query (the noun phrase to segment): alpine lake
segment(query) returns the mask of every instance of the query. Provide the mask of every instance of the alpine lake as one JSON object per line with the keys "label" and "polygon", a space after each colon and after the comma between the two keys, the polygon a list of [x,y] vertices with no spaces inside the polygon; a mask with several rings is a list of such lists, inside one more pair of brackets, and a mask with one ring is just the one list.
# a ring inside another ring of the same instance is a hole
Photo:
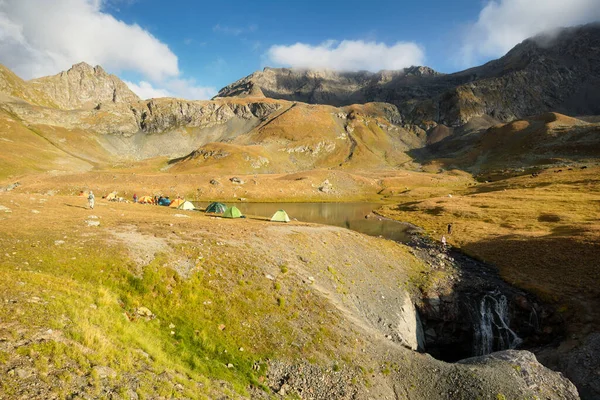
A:
{"label": "alpine lake", "polygon": [[[380,207],[382,203],[263,203],[243,202],[226,204],[229,206],[236,206],[246,216],[250,218],[255,217],[270,218],[276,211],[281,209],[286,211],[290,219],[305,222],[322,224],[343,227],[361,233],[377,237],[381,237],[399,242],[405,243],[410,240],[410,225],[388,219],[375,215],[373,211]],[[203,210],[211,203],[205,202],[193,202],[199,210]]]}

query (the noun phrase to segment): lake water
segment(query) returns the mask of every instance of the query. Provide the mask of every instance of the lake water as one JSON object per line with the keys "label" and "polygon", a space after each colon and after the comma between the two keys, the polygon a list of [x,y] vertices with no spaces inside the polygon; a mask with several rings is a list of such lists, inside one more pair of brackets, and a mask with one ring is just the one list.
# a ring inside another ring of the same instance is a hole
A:
{"label": "lake water", "polygon": [[[269,218],[279,209],[285,210],[290,218],[300,221],[330,225],[342,227],[373,236],[381,236],[388,239],[406,243],[410,238],[408,232],[409,226],[392,220],[382,219],[375,217],[366,219],[365,216],[382,205],[377,203],[253,203],[246,202],[226,205],[236,205],[244,215],[265,217]],[[210,203],[195,203],[196,207],[203,209]]]}

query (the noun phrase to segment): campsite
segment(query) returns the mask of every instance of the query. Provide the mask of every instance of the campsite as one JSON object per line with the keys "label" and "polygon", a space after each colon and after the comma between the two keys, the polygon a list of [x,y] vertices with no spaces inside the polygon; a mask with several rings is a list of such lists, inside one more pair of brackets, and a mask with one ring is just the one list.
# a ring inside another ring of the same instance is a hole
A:
{"label": "campsite", "polygon": [[[202,211],[205,213],[219,215],[223,218],[228,218],[232,219],[241,218],[248,218],[234,205],[228,206],[220,202],[211,202],[202,209],[195,206],[194,203],[178,196],[175,200],[170,201],[169,197],[160,195],[153,196],[145,195],[138,198],[134,196],[133,202],[145,205],[154,205],[163,206],[178,210],[191,211]],[[273,222],[282,222],[286,223],[291,221],[284,209],[279,209],[267,220]],[[130,201],[120,197],[116,191],[114,191],[101,198],[111,202],[124,202],[129,203]],[[86,197],[86,193],[84,191],[80,192],[80,197]],[[263,219],[259,216],[252,216],[256,219]],[[162,200],[164,199],[168,200],[168,203]]]}
{"label": "campsite", "polygon": [[121,0],[0,0],[0,400],[92,399],[347,400],[579,400],[600,400],[600,10],[596,0],[531,2],[512,0],[457,2],[285,2],[173,2]]}

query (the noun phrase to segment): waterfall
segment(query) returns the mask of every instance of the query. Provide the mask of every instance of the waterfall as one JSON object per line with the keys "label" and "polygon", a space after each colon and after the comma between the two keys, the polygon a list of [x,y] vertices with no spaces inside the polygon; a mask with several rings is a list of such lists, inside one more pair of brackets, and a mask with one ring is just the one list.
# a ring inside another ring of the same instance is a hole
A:
{"label": "waterfall", "polygon": [[510,329],[509,322],[508,302],[506,296],[498,291],[485,293],[474,309],[475,320],[473,321],[474,335],[474,341],[473,345],[474,355],[485,355],[496,351],[514,348],[519,345],[522,341],[515,332]]}

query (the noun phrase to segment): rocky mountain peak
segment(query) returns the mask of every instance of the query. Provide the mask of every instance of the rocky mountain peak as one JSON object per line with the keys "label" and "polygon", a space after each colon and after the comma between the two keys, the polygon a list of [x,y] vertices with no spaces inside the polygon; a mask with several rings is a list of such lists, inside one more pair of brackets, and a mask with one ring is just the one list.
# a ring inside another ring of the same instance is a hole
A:
{"label": "rocky mountain peak", "polygon": [[129,103],[141,100],[128,87],[124,82],[114,75],[108,73],[100,66],[93,67],[85,62],[81,62],[74,65],[68,70],[53,76],[43,77],[29,81],[36,89],[48,95],[58,107],[65,109],[91,109],[102,103]]}
{"label": "rocky mountain peak", "polygon": [[429,67],[425,66],[412,66],[404,69],[405,75],[410,76],[418,76],[422,77],[427,76],[436,76],[445,75],[441,73],[440,73]]}
{"label": "rocky mountain peak", "polygon": [[64,71],[60,74],[72,74],[76,73],[81,74],[90,74],[101,75],[105,76],[108,75],[104,69],[99,65],[94,67],[89,64],[85,62],[79,62],[81,63],[73,64],[71,68],[66,71]]}

